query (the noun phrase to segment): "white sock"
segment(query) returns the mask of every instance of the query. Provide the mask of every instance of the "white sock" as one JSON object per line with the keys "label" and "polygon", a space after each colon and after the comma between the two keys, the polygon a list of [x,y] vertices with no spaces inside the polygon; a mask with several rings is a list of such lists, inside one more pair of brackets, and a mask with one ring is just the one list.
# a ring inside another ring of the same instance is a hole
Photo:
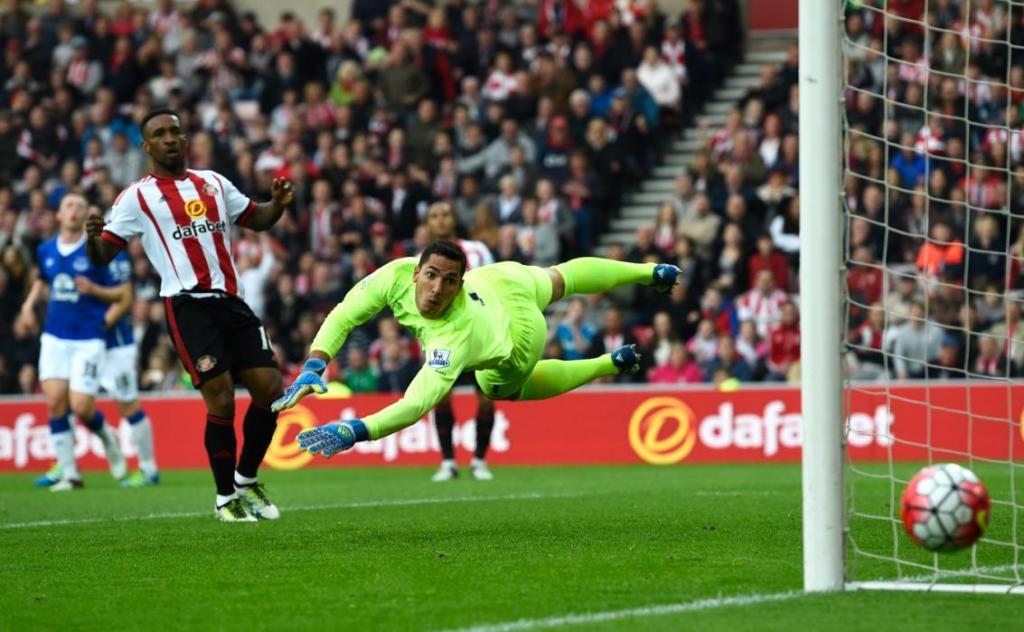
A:
{"label": "white sock", "polygon": [[442,462],[442,466],[453,468],[453,469],[457,467],[457,462],[453,459],[444,459]]}
{"label": "white sock", "polygon": [[110,425],[105,422],[99,431],[93,431],[101,438],[108,455],[115,450],[120,454],[120,445]]}
{"label": "white sock", "polygon": [[225,496],[218,494],[216,496],[216,505],[218,509],[222,507],[229,502],[237,498],[237,494],[233,494]]}
{"label": "white sock", "polygon": [[484,459],[482,459],[474,457],[471,462],[471,467],[476,467],[482,465],[486,465],[486,463]]}
{"label": "white sock", "polygon": [[138,453],[139,467],[143,474],[149,477],[155,476],[158,472],[155,456],[152,427],[148,415],[136,423],[129,423],[136,449]]}
{"label": "white sock", "polygon": [[74,434],[71,430],[66,432],[51,433],[51,437],[58,463],[61,469],[63,478],[70,479],[80,479],[80,474],[77,467],[74,454],[75,444]]}
{"label": "white sock", "polygon": [[242,475],[236,471],[234,474],[234,480],[236,487],[249,486],[254,485],[257,481],[257,477],[246,477]]}

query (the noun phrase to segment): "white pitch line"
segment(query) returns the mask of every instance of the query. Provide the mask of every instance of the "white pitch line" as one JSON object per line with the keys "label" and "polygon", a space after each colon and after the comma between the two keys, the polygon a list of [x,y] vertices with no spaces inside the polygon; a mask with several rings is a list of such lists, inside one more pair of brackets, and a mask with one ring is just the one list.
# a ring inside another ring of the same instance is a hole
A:
{"label": "white pitch line", "polygon": [[[529,500],[539,500],[553,498],[577,497],[580,495],[552,494],[538,494],[534,493],[484,497],[466,497],[402,499],[388,499],[283,507],[283,511],[315,511],[335,509],[407,506],[478,502]],[[198,517],[210,516],[213,512],[170,512],[148,514],[140,516],[128,516],[93,518],[47,520],[16,523],[0,524],[0,529],[15,529],[114,522],[124,522]]]}
{"label": "white pitch line", "polygon": [[711,610],[721,608],[787,601],[805,596],[809,594],[801,591],[786,592],[727,597],[708,598],[687,602],[590,613],[574,614],[538,619],[522,619],[505,623],[487,624],[449,630],[445,632],[512,632],[545,628],[554,628],[573,625],[585,625],[617,620]]}
{"label": "white pitch line", "polygon": [[892,580],[892,578],[878,578],[878,581],[886,581],[927,582],[936,579],[964,577],[971,577],[975,575],[1003,573],[1022,567],[1017,565],[1007,564],[1008,565],[987,566],[983,566],[975,568],[953,569],[940,569],[935,573],[923,573],[916,575],[904,576],[902,579]]}
{"label": "white pitch line", "polygon": [[[990,576],[981,579],[989,579],[991,576],[1024,568],[1024,565],[1005,564],[1007,565],[982,566],[974,568],[952,569],[940,569],[932,573],[923,573],[898,577],[878,577],[873,580],[851,582],[848,586],[852,585],[853,588],[862,588],[866,585],[870,585],[882,582],[916,584],[929,585],[943,579],[968,578],[985,575]],[[1010,586],[1016,580],[1012,577],[1005,577],[1006,586]]]}
{"label": "white pitch line", "polygon": [[745,491],[733,490],[715,491],[717,490],[700,490],[692,492],[688,492],[687,495],[699,497],[750,497],[777,496],[783,492],[771,490],[749,490]]}

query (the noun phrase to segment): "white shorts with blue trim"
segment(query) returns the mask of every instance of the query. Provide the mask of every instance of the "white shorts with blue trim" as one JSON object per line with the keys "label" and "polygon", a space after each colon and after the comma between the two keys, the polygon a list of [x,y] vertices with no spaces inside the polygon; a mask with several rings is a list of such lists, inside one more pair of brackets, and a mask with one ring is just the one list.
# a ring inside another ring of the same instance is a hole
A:
{"label": "white shorts with blue trim", "polygon": [[40,339],[40,353],[38,371],[40,381],[55,379],[68,380],[70,391],[94,396],[98,394],[100,387],[99,377],[103,368],[106,352],[106,346],[103,339],[74,340],[60,338],[44,332]]}

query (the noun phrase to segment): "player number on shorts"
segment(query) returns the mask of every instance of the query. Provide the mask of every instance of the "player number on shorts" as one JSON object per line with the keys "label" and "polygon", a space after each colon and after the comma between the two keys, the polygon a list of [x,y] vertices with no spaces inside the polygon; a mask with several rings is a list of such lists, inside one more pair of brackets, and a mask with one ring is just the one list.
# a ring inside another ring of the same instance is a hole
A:
{"label": "player number on shorts", "polygon": [[264,327],[260,325],[259,329],[262,343],[262,348],[266,350],[271,350],[272,348],[270,339]]}
{"label": "player number on shorts", "polygon": [[98,364],[91,362],[87,362],[84,366],[84,373],[85,377],[92,379],[96,379],[98,371]]}

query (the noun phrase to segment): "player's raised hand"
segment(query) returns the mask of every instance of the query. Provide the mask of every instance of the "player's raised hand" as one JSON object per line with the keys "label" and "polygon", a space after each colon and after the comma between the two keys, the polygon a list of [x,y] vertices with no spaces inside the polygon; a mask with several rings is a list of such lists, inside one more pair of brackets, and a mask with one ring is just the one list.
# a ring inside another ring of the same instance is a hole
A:
{"label": "player's raised hand", "polygon": [[327,387],[322,378],[323,373],[326,368],[326,361],[315,358],[311,358],[306,361],[300,374],[291,385],[286,388],[284,394],[272,403],[271,408],[272,412],[278,412],[295,406],[302,398],[311,393],[321,394],[327,392]]}
{"label": "player's raised hand", "polygon": [[272,183],[271,195],[273,200],[283,206],[288,206],[294,201],[294,186],[291,181],[283,178],[275,178]]}
{"label": "player's raised hand", "polygon": [[99,213],[94,211],[87,216],[85,223],[85,227],[87,234],[90,238],[96,237],[100,237],[103,231],[105,224],[104,217]]}
{"label": "player's raised hand", "polygon": [[368,430],[363,422],[357,419],[335,422],[313,427],[298,434],[297,439],[300,449],[329,458],[343,451],[350,449],[357,441],[370,439]]}

